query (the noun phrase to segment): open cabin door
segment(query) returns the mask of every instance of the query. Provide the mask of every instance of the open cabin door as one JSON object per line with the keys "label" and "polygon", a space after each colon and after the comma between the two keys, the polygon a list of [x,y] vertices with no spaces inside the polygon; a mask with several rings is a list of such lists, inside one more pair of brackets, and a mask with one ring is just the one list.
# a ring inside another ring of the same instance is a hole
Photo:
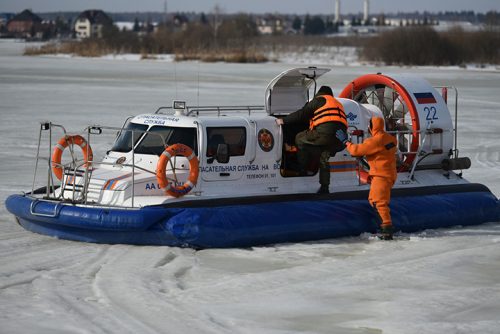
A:
{"label": "open cabin door", "polygon": [[326,68],[306,67],[308,68],[295,68],[283,72],[272,80],[266,88],[265,99],[265,104],[268,115],[283,116],[287,115],[303,107],[305,103],[309,101],[309,90],[319,77],[331,70]]}

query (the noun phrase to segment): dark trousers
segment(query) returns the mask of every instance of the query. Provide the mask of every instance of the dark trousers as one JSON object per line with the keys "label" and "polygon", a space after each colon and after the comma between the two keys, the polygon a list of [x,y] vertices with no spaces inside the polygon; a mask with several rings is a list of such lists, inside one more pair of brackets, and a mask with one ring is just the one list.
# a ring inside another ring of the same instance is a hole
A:
{"label": "dark trousers", "polygon": [[346,131],[346,127],[344,124],[337,122],[329,122],[321,124],[312,130],[307,130],[300,132],[296,135],[295,141],[298,149],[297,156],[298,162],[300,166],[301,172],[306,171],[308,165],[312,159],[319,156],[319,181],[321,186],[328,187],[330,183],[330,167],[328,161],[330,157],[335,155],[335,153],[343,150],[344,146],[336,137],[336,131],[339,129]]}

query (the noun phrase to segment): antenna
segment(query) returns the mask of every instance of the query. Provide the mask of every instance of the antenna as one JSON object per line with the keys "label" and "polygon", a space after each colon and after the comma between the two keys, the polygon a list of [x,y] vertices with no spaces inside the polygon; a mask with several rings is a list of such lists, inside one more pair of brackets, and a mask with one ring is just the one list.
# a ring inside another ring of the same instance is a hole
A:
{"label": "antenna", "polygon": [[199,109],[199,104],[200,88],[200,63],[198,60],[197,73],[197,106]]}
{"label": "antenna", "polygon": [[175,58],[174,60],[174,74],[175,90],[175,97],[177,100],[178,96],[178,92],[177,75],[177,68]]}
{"label": "antenna", "polygon": [[[178,96],[178,90],[177,73],[177,62],[174,55],[173,63],[174,63],[174,73],[175,91],[175,97],[177,100]],[[175,56],[176,45],[175,40],[175,38],[172,38],[173,51]]]}

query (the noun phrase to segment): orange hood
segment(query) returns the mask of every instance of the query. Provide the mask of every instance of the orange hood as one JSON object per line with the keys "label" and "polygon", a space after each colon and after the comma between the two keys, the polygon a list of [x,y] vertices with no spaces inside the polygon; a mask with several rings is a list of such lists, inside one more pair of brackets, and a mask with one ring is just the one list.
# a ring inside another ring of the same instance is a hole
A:
{"label": "orange hood", "polygon": [[379,117],[372,117],[370,121],[371,125],[371,129],[370,129],[372,136],[374,136],[378,133],[381,132],[385,132],[385,127],[383,118]]}

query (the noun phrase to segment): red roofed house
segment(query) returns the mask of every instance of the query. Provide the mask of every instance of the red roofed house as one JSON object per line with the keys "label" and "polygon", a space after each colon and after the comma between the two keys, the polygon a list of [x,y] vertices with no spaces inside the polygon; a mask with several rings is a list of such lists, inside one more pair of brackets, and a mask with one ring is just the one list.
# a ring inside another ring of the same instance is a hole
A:
{"label": "red roofed house", "polygon": [[8,21],[7,26],[7,31],[13,35],[17,37],[35,37],[37,33],[41,28],[42,24],[42,19],[38,16],[32,13],[30,10],[27,9],[19,14],[15,15],[12,19]]}

